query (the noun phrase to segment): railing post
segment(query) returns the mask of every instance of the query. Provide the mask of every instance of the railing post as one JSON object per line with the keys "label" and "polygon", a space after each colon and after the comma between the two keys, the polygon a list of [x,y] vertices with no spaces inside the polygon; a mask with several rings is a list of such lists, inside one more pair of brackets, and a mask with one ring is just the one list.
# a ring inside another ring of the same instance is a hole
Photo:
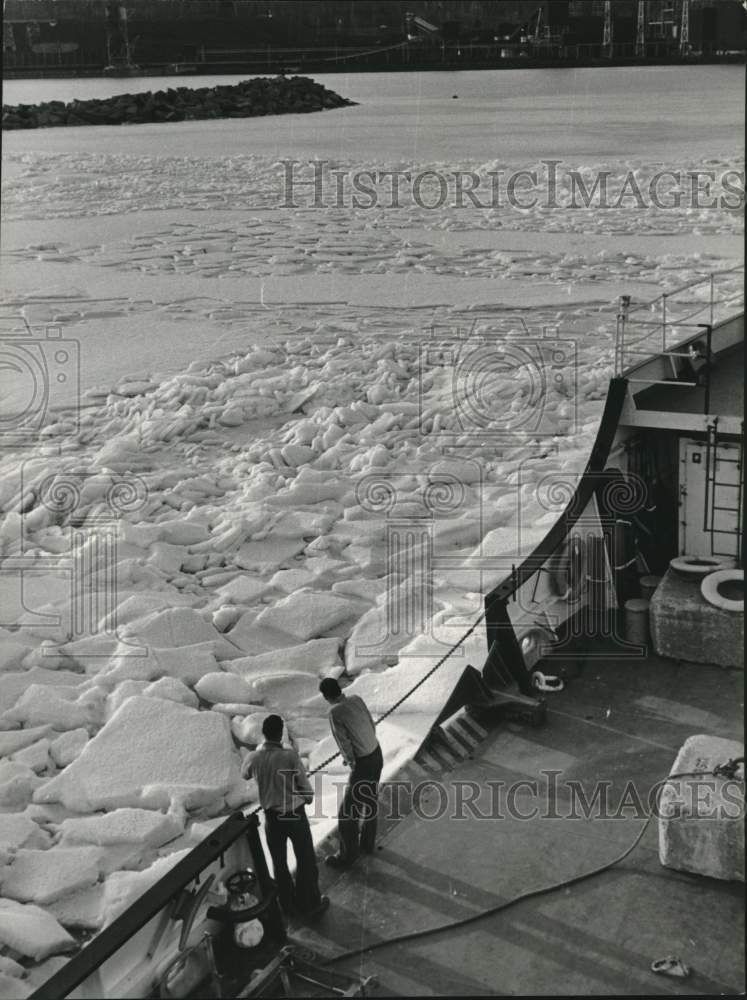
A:
{"label": "railing post", "polygon": [[662,293],[662,352],[666,352],[666,336],[667,316],[666,307],[667,293]]}
{"label": "railing post", "polygon": [[710,325],[709,330],[713,326],[714,318],[714,273],[710,272],[710,316],[709,321]]}
{"label": "railing post", "polygon": [[710,407],[711,369],[712,335],[712,325],[708,324],[706,331],[706,376],[705,389],[704,412],[708,416]]}

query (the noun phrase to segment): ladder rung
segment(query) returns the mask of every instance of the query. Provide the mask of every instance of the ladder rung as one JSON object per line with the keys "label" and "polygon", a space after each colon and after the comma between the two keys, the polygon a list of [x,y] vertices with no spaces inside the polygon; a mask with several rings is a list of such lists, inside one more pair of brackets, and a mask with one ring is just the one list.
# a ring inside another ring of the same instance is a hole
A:
{"label": "ladder rung", "polygon": [[730,508],[717,506],[713,506],[712,509],[714,511],[737,513],[739,512],[739,508]]}

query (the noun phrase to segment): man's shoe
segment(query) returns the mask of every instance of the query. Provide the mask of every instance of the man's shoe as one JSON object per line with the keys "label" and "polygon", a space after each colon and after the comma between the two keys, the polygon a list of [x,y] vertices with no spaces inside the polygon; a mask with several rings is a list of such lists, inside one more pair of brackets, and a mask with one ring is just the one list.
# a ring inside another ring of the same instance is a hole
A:
{"label": "man's shoe", "polygon": [[330,899],[325,895],[320,897],[320,903],[311,910],[302,915],[303,919],[312,920],[321,916],[330,906]]}
{"label": "man's shoe", "polygon": [[325,864],[336,869],[347,869],[354,863],[338,854],[326,856]]}

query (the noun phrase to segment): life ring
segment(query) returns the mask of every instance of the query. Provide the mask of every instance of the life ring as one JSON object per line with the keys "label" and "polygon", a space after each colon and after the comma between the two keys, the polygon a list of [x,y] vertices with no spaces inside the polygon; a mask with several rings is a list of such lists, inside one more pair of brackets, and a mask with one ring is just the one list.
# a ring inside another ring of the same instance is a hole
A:
{"label": "life ring", "polygon": [[552,557],[548,565],[548,570],[558,599],[564,601],[572,603],[580,599],[585,589],[587,572],[587,557],[586,546],[583,539],[578,535],[573,534],[568,537],[564,548]]}
{"label": "life ring", "polygon": [[678,574],[692,580],[698,580],[715,571],[734,568],[734,559],[716,556],[685,555],[671,559],[669,566]]}
{"label": "life ring", "polygon": [[[744,571],[737,569],[723,569],[709,574],[701,581],[701,593],[706,601],[717,608],[737,613],[744,613]],[[729,590],[740,591],[742,596],[738,598],[729,596],[721,592],[721,588],[728,584],[732,584]]]}

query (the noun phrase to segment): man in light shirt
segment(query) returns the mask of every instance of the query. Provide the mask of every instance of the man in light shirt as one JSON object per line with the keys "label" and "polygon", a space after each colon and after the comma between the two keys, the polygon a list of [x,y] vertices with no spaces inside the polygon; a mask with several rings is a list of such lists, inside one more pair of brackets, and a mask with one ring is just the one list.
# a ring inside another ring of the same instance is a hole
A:
{"label": "man in light shirt", "polygon": [[[279,715],[270,715],[263,721],[262,730],[265,740],[249,759],[244,768],[244,778],[254,777],[257,783],[260,803],[265,813],[265,832],[267,844],[272,860],[280,904],[287,914],[296,913],[307,918],[318,916],[329,907],[329,898],[320,895],[316,857],[305,806],[313,801],[313,792],[304,768],[296,750],[282,745],[283,721]],[[289,872],[287,861],[287,840],[292,843],[297,865],[295,884]]]}
{"label": "man in light shirt", "polygon": [[351,771],[338,816],[340,839],[340,852],[326,858],[326,863],[337,868],[345,868],[353,864],[360,852],[371,854],[374,850],[377,824],[378,802],[378,784],[383,765],[383,759],[372,717],[364,701],[357,695],[345,696],[336,680],[327,677],[320,683],[320,691],[330,706],[329,715],[331,730],[344,761]]}

